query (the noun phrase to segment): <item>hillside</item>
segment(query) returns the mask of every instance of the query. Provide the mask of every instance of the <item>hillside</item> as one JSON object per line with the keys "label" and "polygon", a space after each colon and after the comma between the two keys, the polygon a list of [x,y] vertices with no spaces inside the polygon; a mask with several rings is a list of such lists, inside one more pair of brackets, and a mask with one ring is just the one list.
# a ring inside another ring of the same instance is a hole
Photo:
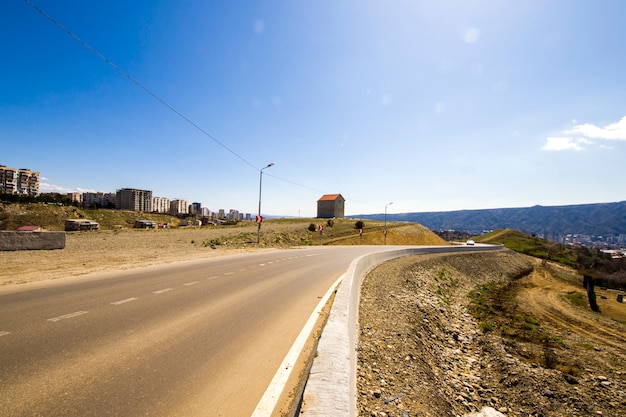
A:
{"label": "hillside", "polygon": [[397,259],[384,263],[368,274],[362,286],[359,319],[357,389],[359,416],[477,416],[476,412],[490,408],[489,416],[523,417],[626,416],[626,304],[616,302],[616,291],[599,290],[601,313],[591,313],[578,273],[554,263],[543,264],[539,260],[507,250],[492,253],[422,255]]}
{"label": "hillside", "polygon": [[509,249],[547,261],[553,261],[566,266],[576,268],[578,272],[594,279],[596,285],[616,289],[626,289],[626,259],[622,258],[613,259],[610,255],[597,250],[578,246],[564,245],[549,241],[514,230],[502,229],[474,237],[477,242],[492,244],[502,244]]}
{"label": "hillside", "polygon": [[[419,223],[432,230],[446,230],[450,229],[468,232],[472,234],[479,234],[486,230],[492,230],[505,228],[518,230],[531,234],[542,234],[547,236],[571,234],[586,234],[595,236],[604,235],[617,235],[626,233],[626,201],[621,202],[559,206],[536,206],[524,208],[511,208],[451,211],[447,212],[431,212],[391,214],[387,214],[387,219],[395,221],[406,221]],[[356,216],[360,218],[383,220],[382,214]]]}
{"label": "hillside", "polygon": [[[382,244],[383,222],[366,221],[362,240],[353,220],[342,219],[334,220],[332,228],[319,219],[272,219],[264,222],[261,231],[261,243],[257,244],[257,225],[252,222],[243,222],[229,226],[191,227],[176,227],[168,229],[136,229],[130,228],[106,230],[95,232],[67,232],[66,249],[49,251],[0,251],[0,284],[19,283],[118,269],[122,269],[218,256],[239,251],[250,251],[275,248],[291,248],[305,245],[354,244],[373,245]],[[419,224],[388,223],[387,245],[446,245],[445,241]],[[320,232],[308,230],[311,225],[326,224],[320,241]],[[13,219],[11,224],[19,224]],[[104,216],[118,213],[105,213]]]}
{"label": "hillside", "polygon": [[99,222],[101,230],[111,230],[119,228],[133,227],[135,220],[146,219],[169,224],[175,226],[179,225],[180,219],[169,215],[105,209],[98,210],[82,209],[71,206],[60,206],[53,204],[40,204],[36,203],[26,204],[14,204],[0,203],[0,230],[14,230],[21,226],[28,225],[42,226],[46,229],[52,231],[63,231],[66,219],[87,219]]}

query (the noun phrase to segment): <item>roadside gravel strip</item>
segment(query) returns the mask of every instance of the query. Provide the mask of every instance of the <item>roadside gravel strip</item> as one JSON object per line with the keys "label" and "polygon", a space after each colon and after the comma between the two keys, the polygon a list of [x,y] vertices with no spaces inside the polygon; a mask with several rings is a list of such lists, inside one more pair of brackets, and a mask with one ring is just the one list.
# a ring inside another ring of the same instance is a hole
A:
{"label": "roadside gravel strip", "polygon": [[356,394],[356,354],[358,343],[357,332],[360,289],[363,278],[374,268],[382,263],[399,257],[423,254],[500,250],[503,246],[484,246],[438,246],[410,247],[365,255],[354,260],[345,274],[337,292],[330,315],[319,342],[316,358],[313,363],[304,393],[301,416],[306,417],[357,417]]}

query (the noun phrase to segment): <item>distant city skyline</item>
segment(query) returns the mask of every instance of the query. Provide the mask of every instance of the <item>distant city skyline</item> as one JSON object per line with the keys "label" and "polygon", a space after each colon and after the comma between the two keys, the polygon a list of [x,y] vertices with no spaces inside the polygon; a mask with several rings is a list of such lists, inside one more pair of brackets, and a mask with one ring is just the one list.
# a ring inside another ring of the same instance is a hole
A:
{"label": "distant city skyline", "polygon": [[602,203],[626,200],[626,191],[609,179],[626,161],[626,85],[623,81],[626,43],[626,1],[608,0],[599,3],[582,0],[525,1],[479,0],[468,2],[445,0],[435,2],[400,0],[389,3],[372,0],[298,2],[250,1],[246,3],[158,0],[92,2],[28,0],[6,3],[0,16],[1,52],[6,64],[0,70],[0,141],[6,166],[34,167],[41,172],[41,192],[106,191],[128,186],[152,190],[158,195],[203,202],[208,207],[237,207],[243,212],[257,212],[260,168],[275,163],[263,173],[263,212],[278,216],[315,217],[318,196],[340,192],[345,198],[345,215],[380,213],[391,200],[390,213]]}

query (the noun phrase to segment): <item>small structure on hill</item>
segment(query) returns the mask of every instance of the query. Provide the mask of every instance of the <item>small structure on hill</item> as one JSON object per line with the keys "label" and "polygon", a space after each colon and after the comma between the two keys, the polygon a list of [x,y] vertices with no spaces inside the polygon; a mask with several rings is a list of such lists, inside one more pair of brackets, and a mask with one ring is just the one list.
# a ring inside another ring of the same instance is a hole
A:
{"label": "small structure on hill", "polygon": [[99,223],[91,220],[83,219],[69,219],[65,221],[65,231],[74,231],[95,230],[99,230]]}
{"label": "small structure on hill", "polygon": [[344,218],[345,200],[341,194],[324,194],[317,202],[317,218]]}
{"label": "small structure on hill", "polygon": [[148,220],[136,220],[134,224],[134,228],[157,228],[157,224],[158,225],[156,221]]}

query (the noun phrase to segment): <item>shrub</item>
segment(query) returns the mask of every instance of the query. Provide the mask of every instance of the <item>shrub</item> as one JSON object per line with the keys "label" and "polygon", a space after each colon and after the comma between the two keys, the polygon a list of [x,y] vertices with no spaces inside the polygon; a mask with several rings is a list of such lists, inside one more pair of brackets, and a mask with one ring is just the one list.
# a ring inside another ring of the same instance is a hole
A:
{"label": "shrub", "polygon": [[308,228],[309,231],[314,232],[316,229],[316,227],[314,223],[310,223],[309,227]]}
{"label": "shrub", "polygon": [[358,229],[363,229],[364,227],[364,222],[359,220],[355,224],[355,228]]}

